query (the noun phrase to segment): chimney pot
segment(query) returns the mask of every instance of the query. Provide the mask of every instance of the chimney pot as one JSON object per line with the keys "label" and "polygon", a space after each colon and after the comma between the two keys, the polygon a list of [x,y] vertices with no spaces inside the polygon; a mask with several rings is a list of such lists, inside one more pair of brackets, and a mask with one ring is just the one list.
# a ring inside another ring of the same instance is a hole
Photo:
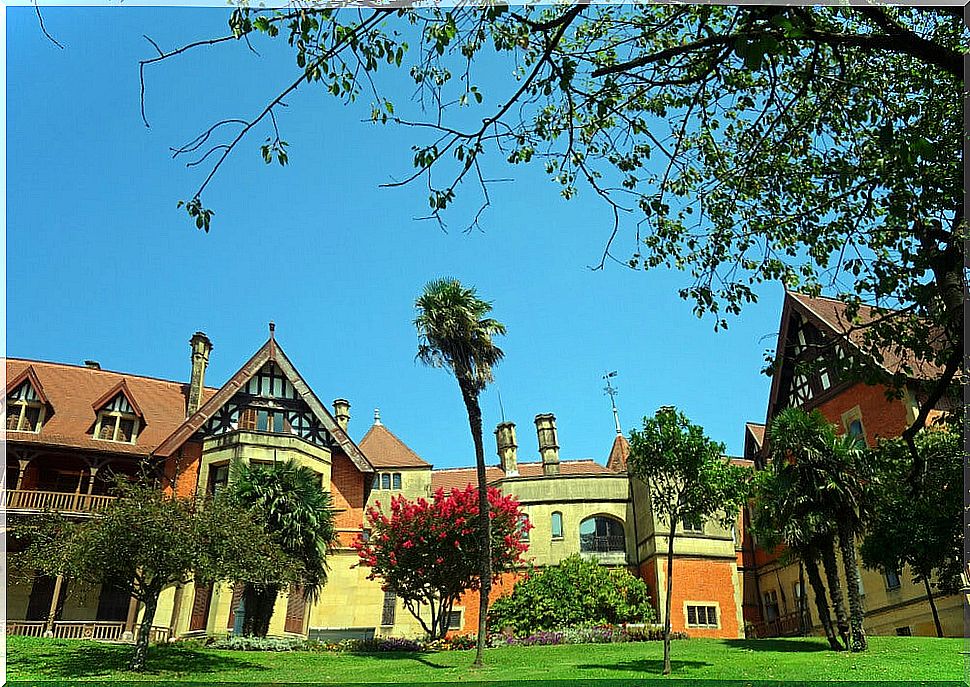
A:
{"label": "chimney pot", "polygon": [[206,334],[197,330],[190,339],[191,357],[191,372],[189,390],[189,396],[187,404],[186,415],[191,416],[202,406],[202,396],[205,374],[213,346]]}
{"label": "chimney pot", "polygon": [[350,403],[345,399],[339,398],[334,400],[332,404],[334,411],[334,416],[339,426],[346,432],[348,428],[350,417]]}
{"label": "chimney pot", "polygon": [[543,465],[543,475],[548,476],[560,475],[559,449],[555,415],[549,413],[536,415],[535,422],[537,432],[539,449]]}
{"label": "chimney pot", "polygon": [[90,369],[100,370],[101,368],[99,362],[92,360],[84,360],[84,366]]}
{"label": "chimney pot", "polygon": [[515,424],[512,422],[504,422],[497,425],[495,432],[497,449],[500,462],[500,466],[506,476],[513,476],[518,475],[517,466],[517,449],[515,429]]}

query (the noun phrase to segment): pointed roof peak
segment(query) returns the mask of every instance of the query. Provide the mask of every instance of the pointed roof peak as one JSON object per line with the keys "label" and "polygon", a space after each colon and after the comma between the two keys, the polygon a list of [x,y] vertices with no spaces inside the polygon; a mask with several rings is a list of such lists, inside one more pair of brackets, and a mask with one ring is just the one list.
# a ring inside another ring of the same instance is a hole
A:
{"label": "pointed roof peak", "polygon": [[432,467],[429,463],[416,454],[412,449],[384,425],[380,421],[379,414],[375,412],[375,422],[358,444],[371,464],[377,468],[406,467]]}
{"label": "pointed roof peak", "polygon": [[627,439],[622,433],[618,433],[615,437],[610,453],[607,460],[607,468],[615,472],[622,472],[626,471],[627,465],[627,461],[630,451],[630,447]]}

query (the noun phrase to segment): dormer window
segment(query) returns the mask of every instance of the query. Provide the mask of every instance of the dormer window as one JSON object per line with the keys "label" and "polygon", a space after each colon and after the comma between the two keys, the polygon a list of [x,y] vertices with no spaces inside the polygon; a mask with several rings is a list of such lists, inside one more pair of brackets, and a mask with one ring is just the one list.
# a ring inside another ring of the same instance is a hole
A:
{"label": "dormer window", "polygon": [[135,443],[141,424],[139,415],[124,393],[117,393],[110,402],[99,409],[93,436],[97,439],[125,443]]}
{"label": "dormer window", "polygon": [[42,398],[40,397],[29,379],[27,379],[10,393],[7,397],[6,431],[39,432],[45,418],[47,408]]}

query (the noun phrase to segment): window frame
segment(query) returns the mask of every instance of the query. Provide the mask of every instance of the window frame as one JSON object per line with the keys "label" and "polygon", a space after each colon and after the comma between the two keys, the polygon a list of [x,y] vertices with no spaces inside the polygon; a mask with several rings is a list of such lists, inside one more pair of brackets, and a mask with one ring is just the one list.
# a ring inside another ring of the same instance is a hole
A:
{"label": "window frame", "polygon": [[[550,519],[551,539],[556,540],[560,540],[564,539],[564,534],[563,515],[561,511],[553,511],[551,514]],[[558,519],[558,534],[557,531],[557,517]]]}
{"label": "window frame", "polygon": [[[902,578],[901,571],[885,572],[883,576],[886,584],[886,590],[892,592],[899,591],[901,588],[901,584]],[[891,581],[891,577],[895,578],[895,584]]]}
{"label": "window frame", "polygon": [[[721,626],[721,614],[718,602],[708,601],[684,601],[684,619],[686,628],[695,629],[719,629]],[[693,610],[694,620],[690,619]],[[710,622],[712,614],[714,622]],[[703,622],[700,621],[703,614]]]}

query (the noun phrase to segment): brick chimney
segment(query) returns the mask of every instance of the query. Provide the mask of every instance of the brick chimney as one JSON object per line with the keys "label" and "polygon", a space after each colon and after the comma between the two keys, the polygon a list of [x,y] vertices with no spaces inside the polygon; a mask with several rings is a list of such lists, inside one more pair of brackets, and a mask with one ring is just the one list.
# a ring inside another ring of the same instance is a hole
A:
{"label": "brick chimney", "polygon": [[517,449],[515,429],[515,424],[512,422],[505,422],[498,424],[495,431],[497,450],[500,462],[500,466],[506,476],[514,476],[518,475],[517,466]]}
{"label": "brick chimney", "polygon": [[339,425],[345,432],[347,431],[350,418],[350,403],[345,399],[339,398],[334,400],[332,404],[334,411],[334,417]]}
{"label": "brick chimney", "polygon": [[191,373],[186,415],[191,416],[201,407],[205,375],[211,351],[213,347],[211,342],[204,332],[198,331],[190,338],[191,356]]}
{"label": "brick chimney", "polygon": [[535,417],[535,423],[537,431],[539,450],[543,465],[543,475],[548,476],[554,476],[560,474],[559,449],[555,417],[552,413],[540,414]]}

